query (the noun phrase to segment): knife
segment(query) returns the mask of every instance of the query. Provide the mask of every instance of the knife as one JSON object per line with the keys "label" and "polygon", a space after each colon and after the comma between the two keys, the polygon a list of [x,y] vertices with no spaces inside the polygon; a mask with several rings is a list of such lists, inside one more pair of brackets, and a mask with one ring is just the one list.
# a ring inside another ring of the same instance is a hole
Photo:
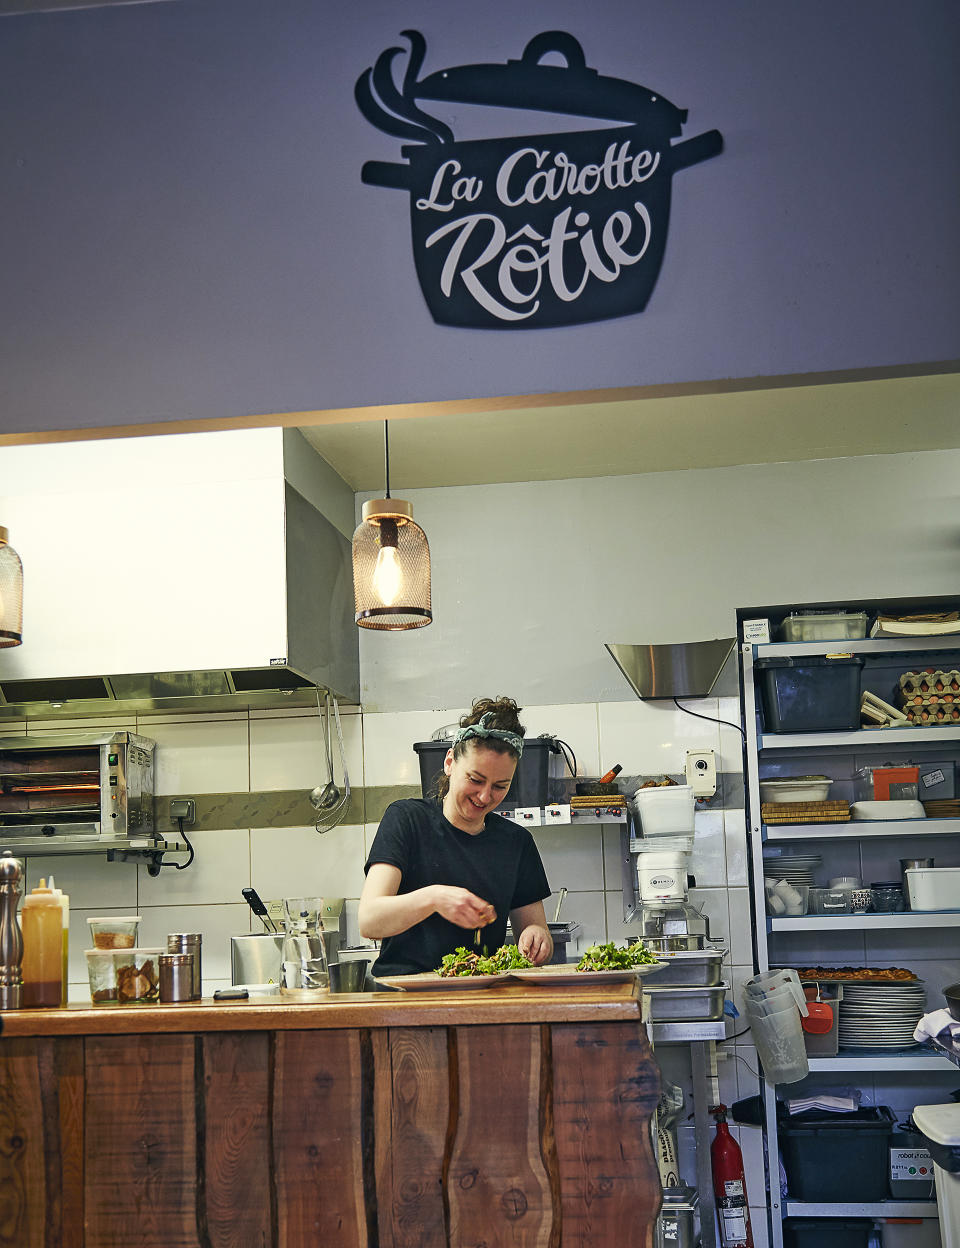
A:
{"label": "knife", "polygon": [[278,931],[275,923],[269,914],[267,908],[255,889],[251,887],[241,889],[242,895],[247,902],[254,914],[261,918],[265,925],[269,923],[271,931],[275,933]]}

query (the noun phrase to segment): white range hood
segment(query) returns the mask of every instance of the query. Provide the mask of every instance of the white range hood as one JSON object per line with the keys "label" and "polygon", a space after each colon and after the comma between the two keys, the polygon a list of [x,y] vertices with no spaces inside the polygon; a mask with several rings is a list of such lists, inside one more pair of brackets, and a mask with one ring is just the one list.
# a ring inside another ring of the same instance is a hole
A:
{"label": "white range hood", "polygon": [[0,514],[13,535],[24,565],[24,642],[0,653],[0,720],[108,715],[116,711],[215,710],[316,704],[316,687],[330,688],[342,701],[359,702],[358,634],[354,624],[349,534],[353,521],[353,494],[296,430],[260,429],[0,448]]}

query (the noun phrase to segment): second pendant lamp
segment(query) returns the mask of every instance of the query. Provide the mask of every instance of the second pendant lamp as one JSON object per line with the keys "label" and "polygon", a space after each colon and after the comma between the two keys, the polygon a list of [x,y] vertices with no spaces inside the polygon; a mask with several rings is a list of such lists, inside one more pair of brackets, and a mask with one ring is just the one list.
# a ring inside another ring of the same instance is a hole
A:
{"label": "second pendant lamp", "polygon": [[352,537],[352,553],[355,599],[355,621],[359,627],[387,631],[398,631],[424,627],[432,621],[429,547],[425,533],[413,520],[413,508],[406,500],[390,498],[388,422],[384,422],[385,471],[386,498],[370,500],[363,504],[361,522]]}

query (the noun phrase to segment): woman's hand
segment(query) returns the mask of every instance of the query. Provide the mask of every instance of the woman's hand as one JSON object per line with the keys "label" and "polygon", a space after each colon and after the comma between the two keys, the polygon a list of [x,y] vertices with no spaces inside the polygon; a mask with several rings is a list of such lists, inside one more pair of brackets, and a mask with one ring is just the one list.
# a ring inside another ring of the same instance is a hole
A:
{"label": "woman's hand", "polygon": [[534,923],[524,928],[517,939],[517,946],[520,952],[531,962],[535,965],[541,965],[549,961],[553,951],[553,941],[546,927]]}
{"label": "woman's hand", "polygon": [[486,926],[497,918],[493,905],[464,888],[444,885],[431,885],[398,896],[402,876],[399,869],[389,864],[377,863],[370,867],[361,894],[358,912],[358,926],[363,937],[380,940],[408,930],[434,913],[438,913],[459,927],[475,931]]}
{"label": "woman's hand", "polygon": [[431,890],[434,895],[435,912],[461,928],[475,930],[486,926],[494,921],[497,917],[495,909],[491,904],[464,888],[455,886],[435,885]]}

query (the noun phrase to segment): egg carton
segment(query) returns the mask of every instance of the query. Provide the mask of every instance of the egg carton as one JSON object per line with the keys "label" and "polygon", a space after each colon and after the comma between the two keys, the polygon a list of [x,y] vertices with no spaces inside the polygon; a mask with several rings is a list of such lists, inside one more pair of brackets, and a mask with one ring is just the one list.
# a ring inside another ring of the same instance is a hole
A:
{"label": "egg carton", "polygon": [[943,670],[927,669],[922,671],[911,671],[903,673],[899,679],[899,693],[902,705],[914,704],[919,705],[924,701],[931,698],[944,698],[949,694],[956,700],[960,695],[960,670]]}
{"label": "egg carton", "polygon": [[907,716],[909,722],[918,725],[935,725],[960,723],[960,701],[952,704],[922,705],[910,705],[905,708]]}

